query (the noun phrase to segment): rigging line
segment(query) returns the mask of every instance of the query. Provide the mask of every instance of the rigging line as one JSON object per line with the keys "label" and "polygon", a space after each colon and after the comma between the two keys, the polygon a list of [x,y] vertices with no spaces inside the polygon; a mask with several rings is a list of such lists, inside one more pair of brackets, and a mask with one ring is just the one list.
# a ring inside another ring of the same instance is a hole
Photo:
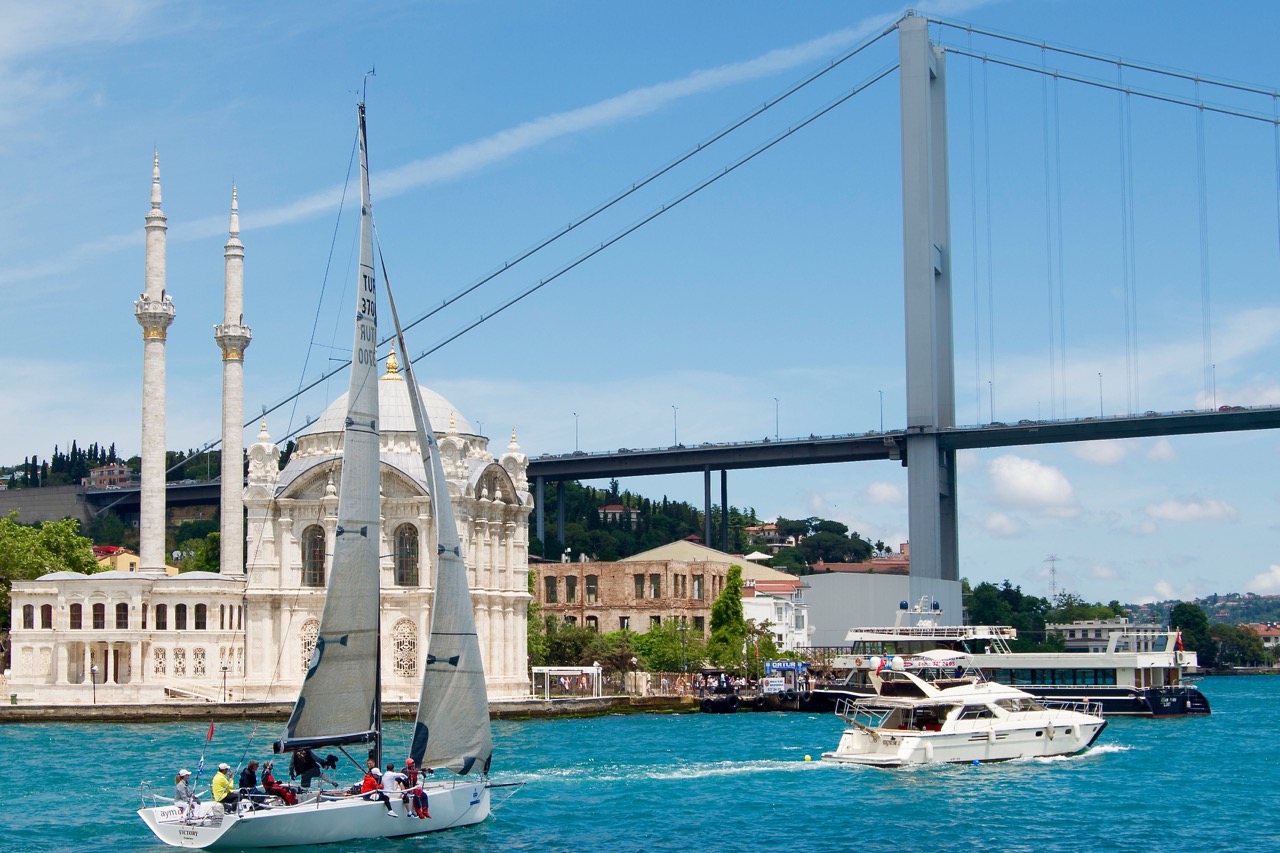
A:
{"label": "rigging line", "polygon": [[1212,339],[1209,262],[1208,227],[1208,211],[1204,114],[1203,109],[1197,113],[1196,129],[1199,227],[1201,279],[1203,362],[1205,399],[1210,399],[1212,378]]}
{"label": "rigging line", "polygon": [[1060,115],[1061,109],[1059,79],[1055,75],[1054,82],[1054,138],[1057,217],[1058,303],[1060,376],[1060,406],[1058,410],[1065,418],[1066,412],[1066,388],[1067,380],[1066,363],[1065,300],[1064,263],[1063,257],[1064,241],[1062,187],[1062,156],[1060,126]]}
{"label": "rigging line", "polygon": [[[352,150],[349,156],[348,170],[345,179],[337,216],[326,262],[325,271],[322,281],[321,291],[316,306],[316,311],[309,340],[311,344],[307,350],[299,380],[300,386],[304,381],[310,358],[312,349],[315,345],[315,335],[320,317],[324,296],[332,265],[332,261],[345,203],[345,198],[349,184],[352,165],[358,144],[358,132],[353,139]],[[298,396],[293,397],[294,405],[290,413],[287,425],[291,426],[296,415]]]}
{"label": "rigging line", "polygon": [[987,275],[987,299],[989,339],[988,343],[989,369],[989,420],[994,421],[995,336],[994,305],[994,263],[992,241],[992,218],[990,144],[991,139],[989,113],[989,81],[988,66],[984,60],[983,68],[984,171],[986,190],[985,196]]}
{"label": "rigging line", "polygon": [[[1050,168],[1051,152],[1050,148],[1048,75],[1041,76],[1042,90],[1042,129],[1045,207],[1044,227],[1046,276],[1046,286],[1048,301],[1048,330],[1050,381],[1051,418],[1056,420],[1057,383],[1055,333],[1055,293],[1053,272],[1052,215],[1052,194]],[[1045,60],[1045,53],[1042,48],[1042,65]]]}
{"label": "rigging line", "polygon": [[969,126],[970,206],[973,302],[974,353],[975,424],[981,423],[980,352],[980,302],[977,209],[976,151],[973,82],[973,63],[967,63]]}
{"label": "rigging line", "polygon": [[[448,307],[594,218],[705,150],[802,89],[878,42],[895,28],[890,28],[836,59],[774,98],[765,101],[762,105],[639,181],[604,202],[543,240],[454,294],[429,311],[405,324],[404,330],[409,330]],[[379,346],[390,341],[389,337],[379,342]]]}
{"label": "rigging line", "polygon": [[[1147,99],[1195,108],[1207,111],[1275,125],[1280,120],[1275,117],[1255,112],[1206,103],[1197,97],[1192,99],[1131,87],[1124,87],[1123,92]],[[958,47],[946,47],[946,52],[1037,74],[1050,73],[1063,79],[1107,90],[1118,90],[1117,85],[1107,81],[1058,70],[1046,72],[1034,66],[1014,60],[966,50]]]}
{"label": "rigging line", "polygon": [[1006,34],[929,15],[928,20],[941,25],[1026,46],[1035,47],[1061,54],[1112,65],[1117,65],[1141,71],[1194,83],[1204,83],[1215,87],[1271,97],[1275,97],[1279,92],[1259,86],[1199,75],[1126,60],[1120,57],[1106,55]]}
{"label": "rigging line", "polygon": [[[1277,222],[1277,244],[1280,249],[1280,120],[1273,126],[1273,140],[1275,167]],[[1273,113],[1280,119],[1280,96],[1273,96]]]}
{"label": "rigging line", "polygon": [[415,362],[433,353],[542,288],[665,213],[767,151],[887,76],[899,67],[895,62],[853,89],[821,108],[804,119],[680,195],[578,257],[549,276],[537,282],[488,313],[467,324],[433,346],[413,357]]}

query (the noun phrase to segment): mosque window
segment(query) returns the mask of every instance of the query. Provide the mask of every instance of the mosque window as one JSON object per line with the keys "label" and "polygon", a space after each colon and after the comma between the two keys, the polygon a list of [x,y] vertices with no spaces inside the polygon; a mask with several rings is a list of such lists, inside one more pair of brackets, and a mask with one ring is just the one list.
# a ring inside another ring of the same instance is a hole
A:
{"label": "mosque window", "polygon": [[186,673],[186,664],[185,649],[176,647],[173,651],[173,660],[172,675],[180,677],[185,677]]}
{"label": "mosque window", "polygon": [[395,583],[399,586],[418,586],[419,549],[419,538],[417,528],[412,524],[403,524],[396,529],[394,537],[395,561]]}
{"label": "mosque window", "polygon": [[71,630],[80,630],[82,627],[82,605],[78,603],[74,603],[70,605],[69,616],[69,625]]}
{"label": "mosque window", "polygon": [[46,604],[41,606],[41,629],[53,629],[53,609],[51,604]]}
{"label": "mosque window", "polygon": [[164,675],[166,668],[166,651],[164,647],[156,646],[153,649],[153,671],[155,675]]}
{"label": "mosque window", "polygon": [[155,630],[167,630],[167,604],[157,604],[155,608]]}
{"label": "mosque window", "polygon": [[551,604],[557,603],[557,578],[553,576],[549,576],[545,578],[545,599],[546,603]]}
{"label": "mosque window", "polygon": [[325,585],[325,533],[322,527],[315,525],[309,527],[304,531],[301,542],[303,566],[302,582],[304,586],[321,587]]}
{"label": "mosque window", "polygon": [[129,628],[128,604],[123,602],[117,604],[115,608],[115,628],[118,630],[125,630]]}
{"label": "mosque window", "polygon": [[101,603],[97,603],[92,606],[92,626],[94,630],[105,630],[105,604]]}
{"label": "mosque window", "polygon": [[187,606],[184,604],[177,604],[174,609],[174,614],[175,630],[186,630],[187,626]]}
{"label": "mosque window", "polygon": [[22,607],[22,621],[24,629],[34,629],[34,614],[35,612],[34,605],[27,604]]}
{"label": "mosque window", "polygon": [[310,665],[318,637],[319,621],[315,619],[310,619],[303,624],[300,631],[302,671],[306,672]]}
{"label": "mosque window", "polygon": [[408,619],[402,619],[396,622],[392,632],[393,650],[393,670],[397,676],[405,678],[415,678],[417,674],[417,627],[413,621]]}
{"label": "mosque window", "polygon": [[201,677],[206,675],[206,650],[202,647],[198,647],[193,650],[193,677]]}
{"label": "mosque window", "polygon": [[194,609],[194,630],[205,630],[207,626],[207,606],[204,604],[197,604]]}

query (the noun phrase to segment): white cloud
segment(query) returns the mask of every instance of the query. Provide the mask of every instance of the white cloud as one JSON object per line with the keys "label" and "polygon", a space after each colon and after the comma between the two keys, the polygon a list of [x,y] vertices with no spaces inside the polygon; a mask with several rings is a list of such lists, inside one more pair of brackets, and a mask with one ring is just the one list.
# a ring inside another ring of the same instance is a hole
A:
{"label": "white cloud", "polygon": [[1155,522],[1149,520],[1145,520],[1134,525],[1128,528],[1130,533],[1137,536],[1148,536],[1153,535],[1158,531],[1158,527]]}
{"label": "white cloud", "polygon": [[1073,446],[1073,453],[1080,459],[1102,465],[1109,465],[1116,464],[1124,458],[1127,452],[1123,443],[1118,440],[1084,442]]}
{"label": "white cloud", "polygon": [[1265,595],[1280,593],[1280,565],[1271,564],[1266,572],[1256,575],[1245,584],[1244,591]]}
{"label": "white cloud", "polygon": [[1148,460],[1157,461],[1170,461],[1176,458],[1176,454],[1172,444],[1167,437],[1160,437],[1148,451],[1146,455]]}
{"label": "white cloud", "polygon": [[995,536],[1006,537],[1018,536],[1024,529],[1024,525],[1017,520],[1003,513],[996,512],[989,515],[983,523],[984,529]]}
{"label": "white cloud", "polygon": [[898,485],[880,481],[870,483],[866,490],[867,499],[873,504],[902,504],[906,497],[904,489]]}
{"label": "white cloud", "polygon": [[1148,506],[1146,512],[1149,516],[1159,519],[1179,522],[1194,521],[1213,521],[1234,520],[1237,514],[1236,509],[1227,503],[1213,499],[1202,501],[1180,501],[1172,499],[1159,504]]}
{"label": "white cloud", "polygon": [[999,457],[991,461],[988,467],[988,473],[992,482],[995,499],[1004,505],[1038,510],[1043,513],[1059,517],[1069,517],[1078,515],[1079,511],[1071,484],[1061,471],[1038,461],[1015,456],[1010,454]]}
{"label": "white cloud", "polygon": [[1112,567],[1104,565],[1096,565],[1087,570],[1087,576],[1092,579],[1099,580],[1113,580],[1117,578],[1118,574]]}

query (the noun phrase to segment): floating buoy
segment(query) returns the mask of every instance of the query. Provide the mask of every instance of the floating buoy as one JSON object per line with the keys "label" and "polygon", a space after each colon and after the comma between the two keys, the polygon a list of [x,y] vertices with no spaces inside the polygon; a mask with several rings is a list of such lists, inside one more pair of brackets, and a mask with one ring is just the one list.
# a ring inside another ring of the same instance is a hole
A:
{"label": "floating buoy", "polygon": [[809,762],[812,760],[810,755],[806,754],[804,757],[804,761]]}
{"label": "floating buoy", "polygon": [[976,759],[975,758],[972,762],[973,766],[978,766],[980,765],[980,761]]}

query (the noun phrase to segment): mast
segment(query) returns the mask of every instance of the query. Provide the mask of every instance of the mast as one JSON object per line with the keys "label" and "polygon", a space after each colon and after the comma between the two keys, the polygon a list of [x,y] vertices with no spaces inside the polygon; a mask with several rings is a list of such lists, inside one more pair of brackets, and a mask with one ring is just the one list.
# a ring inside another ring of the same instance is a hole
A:
{"label": "mast", "polygon": [[376,293],[373,265],[372,213],[369,189],[364,104],[358,106],[358,131],[361,191],[360,248],[353,354],[345,425],[337,524],[323,613],[313,655],[284,736],[275,746],[277,751],[354,743],[372,743],[371,757],[380,762],[381,688],[379,625],[380,593],[379,570],[379,460]]}

